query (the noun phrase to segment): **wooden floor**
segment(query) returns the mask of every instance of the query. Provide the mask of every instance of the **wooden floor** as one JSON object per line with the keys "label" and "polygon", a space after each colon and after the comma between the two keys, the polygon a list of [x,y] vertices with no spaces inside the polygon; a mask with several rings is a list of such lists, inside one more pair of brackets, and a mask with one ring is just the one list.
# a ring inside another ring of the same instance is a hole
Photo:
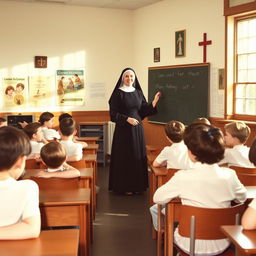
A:
{"label": "wooden floor", "polygon": [[156,256],[156,241],[151,238],[150,214],[148,207],[148,191],[141,195],[127,196],[116,195],[108,191],[108,167],[98,167],[98,178],[100,190],[97,196],[97,207],[96,218],[94,224],[94,241],[92,245],[91,255],[94,256],[140,256],[144,255],[151,256]]}

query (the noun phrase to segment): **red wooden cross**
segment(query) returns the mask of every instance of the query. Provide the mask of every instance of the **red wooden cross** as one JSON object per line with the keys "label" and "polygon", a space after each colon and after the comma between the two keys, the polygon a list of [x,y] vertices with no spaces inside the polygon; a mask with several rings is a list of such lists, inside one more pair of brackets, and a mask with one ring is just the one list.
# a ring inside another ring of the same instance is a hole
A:
{"label": "red wooden cross", "polygon": [[206,55],[207,57],[206,49],[207,45],[213,44],[212,43],[212,41],[210,40],[207,41],[207,34],[205,33],[203,33],[203,41],[198,43],[199,46],[203,46],[203,62],[206,63]]}

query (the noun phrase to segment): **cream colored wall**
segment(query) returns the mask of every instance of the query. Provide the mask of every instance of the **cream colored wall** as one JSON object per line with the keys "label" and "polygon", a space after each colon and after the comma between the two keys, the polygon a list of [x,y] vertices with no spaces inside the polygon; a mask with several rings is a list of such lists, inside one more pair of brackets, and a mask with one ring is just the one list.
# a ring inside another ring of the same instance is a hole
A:
{"label": "cream colored wall", "polygon": [[[210,91],[210,117],[223,117],[224,111],[224,90],[218,90],[218,79],[217,74],[218,69],[224,67],[224,36],[225,22],[223,14],[223,0],[165,0],[155,4],[136,10],[133,15],[134,37],[134,66],[139,77],[140,81],[143,86],[144,94],[147,95],[148,71],[148,67],[198,63],[203,63],[203,47],[198,46],[198,42],[203,40],[203,32],[207,32],[207,39],[212,41],[212,45],[207,47],[207,61],[210,62],[211,68]],[[175,31],[186,29],[186,57],[179,58],[175,58]],[[153,48],[160,47],[161,55],[161,61],[157,63],[153,63]]]}
{"label": "cream colored wall", "polygon": [[[0,8],[1,12],[0,19],[0,29],[1,33],[0,48],[0,78],[11,76],[46,75],[54,76],[57,69],[85,69],[85,79],[87,88],[94,83],[104,83],[106,86],[106,96],[102,99],[93,99],[89,97],[88,90],[86,90],[85,101],[85,105],[80,107],[55,107],[49,106],[34,110],[38,111],[79,110],[108,110],[108,104],[107,102],[122,68],[128,66],[132,65],[133,57],[132,59],[133,51],[131,42],[132,38],[132,12],[127,10],[104,9],[53,4],[42,4],[7,2],[0,1]],[[34,56],[41,56],[48,56],[48,69],[34,69]],[[23,112],[27,109],[17,109],[18,112]],[[30,107],[27,111],[33,111]]]}

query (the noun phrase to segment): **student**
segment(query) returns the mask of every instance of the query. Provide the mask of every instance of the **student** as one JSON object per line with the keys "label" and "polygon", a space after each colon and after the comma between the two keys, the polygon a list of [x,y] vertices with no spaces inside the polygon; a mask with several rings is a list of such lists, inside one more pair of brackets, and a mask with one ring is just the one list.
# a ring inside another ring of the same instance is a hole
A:
{"label": "student", "polygon": [[255,139],[252,144],[249,151],[249,158],[250,162],[254,165],[255,168],[256,166],[256,139]]}
{"label": "student", "polygon": [[82,159],[83,155],[83,150],[87,145],[87,143],[83,142],[74,142],[73,139],[77,131],[76,130],[76,125],[75,121],[71,118],[65,118],[61,120],[59,127],[59,131],[61,135],[61,140],[60,142],[64,147],[67,153],[67,161],[78,161]]}
{"label": "student", "polygon": [[0,130],[0,192],[1,195],[0,200],[1,207],[0,216],[0,239],[25,239],[38,237],[40,232],[40,222],[39,199],[39,190],[37,184],[30,180],[23,180],[17,181],[17,179],[23,174],[26,158],[30,154],[31,148],[28,137],[23,132],[23,131],[13,127],[2,127]]}
{"label": "student", "polygon": [[52,129],[53,125],[53,121],[54,115],[52,113],[48,112],[44,112],[40,115],[39,120],[40,124],[41,122],[42,127],[42,131],[45,139],[47,140],[51,140],[60,139],[60,135],[56,130]]}
{"label": "student", "polygon": [[7,126],[7,120],[4,118],[0,118],[0,127]]}
{"label": "student", "polygon": [[23,128],[23,130],[28,136],[30,140],[32,151],[31,149],[31,153],[29,156],[29,158],[39,158],[41,149],[44,145],[48,143],[48,142],[43,136],[42,130],[41,123],[37,122],[33,122],[35,123],[30,123]]}
{"label": "student", "polygon": [[199,123],[210,125],[211,125],[210,121],[206,118],[204,117],[200,117],[195,119],[192,121],[192,124]]}
{"label": "student", "polygon": [[224,126],[225,132],[225,140],[226,146],[230,147],[232,148],[227,148],[225,149],[224,160],[220,161],[219,165],[226,164],[244,167],[249,168],[253,168],[254,166],[249,160],[248,156],[250,148],[244,145],[244,144],[247,140],[250,134],[250,129],[244,122],[240,121],[236,121],[227,124]]}
{"label": "student", "polygon": [[165,131],[167,140],[173,145],[165,147],[157,157],[153,163],[154,168],[155,167],[166,166],[167,168],[184,169],[192,168],[193,166],[193,162],[189,159],[187,147],[184,143],[183,140],[183,134],[185,130],[185,128],[184,124],[178,121],[169,121],[165,126]]}
{"label": "student", "polygon": [[245,212],[244,213],[242,217],[241,223],[244,229],[249,230],[256,229],[256,199],[253,199],[253,200],[249,205]]}
{"label": "student", "polygon": [[71,117],[73,116],[68,113],[62,113],[59,117],[58,119],[59,123],[60,123],[62,119],[67,118],[73,118]]}
{"label": "student", "polygon": [[[195,164],[194,168],[189,170],[180,170],[164,185],[157,189],[152,200],[158,204],[165,204],[177,197],[181,198],[181,204],[207,208],[225,208],[230,207],[231,201],[242,202],[246,201],[246,190],[237,177],[235,171],[228,168],[219,167],[217,164],[224,156],[224,139],[221,131],[217,128],[204,124],[192,124],[186,128],[184,135],[184,141],[188,148],[189,156]],[[198,255],[216,255],[224,251],[229,245],[228,239],[220,239],[218,240],[196,240],[195,247],[195,253]],[[177,228],[174,233],[174,241],[184,252],[189,253],[189,238],[180,236]],[[156,228],[156,219],[153,214],[153,222]]]}
{"label": "student", "polygon": [[49,143],[43,146],[41,150],[40,154],[42,161],[47,167],[44,171],[40,171],[36,176],[39,177],[50,178],[54,177],[65,178],[71,178],[78,177],[80,176],[80,172],[76,169],[69,165],[65,162],[67,157],[66,152],[63,146],[58,142],[49,142]]}

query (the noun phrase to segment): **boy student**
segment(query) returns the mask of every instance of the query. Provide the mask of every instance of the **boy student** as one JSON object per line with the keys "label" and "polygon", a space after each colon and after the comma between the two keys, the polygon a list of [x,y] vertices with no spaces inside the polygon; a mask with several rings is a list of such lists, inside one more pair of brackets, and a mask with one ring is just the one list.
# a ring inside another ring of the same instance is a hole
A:
{"label": "boy student", "polygon": [[154,161],[153,164],[154,167],[167,166],[167,168],[184,169],[192,168],[193,166],[193,162],[189,159],[187,147],[184,143],[183,140],[183,134],[185,130],[185,128],[184,124],[178,121],[169,121],[165,126],[165,131],[167,140],[173,145],[169,146],[168,146],[164,148]]}
{"label": "boy student", "polygon": [[7,126],[7,120],[4,118],[0,118],[0,127]]}
{"label": "boy student", "polygon": [[80,176],[80,172],[76,169],[66,163],[66,152],[63,146],[58,142],[49,142],[49,143],[43,146],[41,150],[40,154],[42,161],[46,166],[46,170],[38,172],[36,176],[39,177],[50,178],[54,177],[65,178],[71,178],[78,177]]}
{"label": "boy student", "polygon": [[54,120],[53,122],[54,115],[52,113],[48,112],[44,112],[40,115],[39,120],[40,124],[41,122],[42,130],[43,134],[45,139],[47,140],[51,140],[60,139],[60,135],[56,130],[52,129]]}
{"label": "boy student", "polygon": [[[180,170],[165,184],[157,189],[152,200],[157,204],[166,204],[174,198],[179,197],[183,205],[188,205],[207,208],[225,208],[230,207],[231,201],[242,202],[246,201],[246,189],[240,182],[234,170],[227,168],[219,167],[217,163],[224,157],[224,139],[220,130],[212,126],[204,124],[190,124],[185,130],[184,137],[184,141],[187,146],[190,158],[195,164],[194,168],[189,170]],[[216,255],[222,253],[229,245],[228,239],[208,240],[203,240],[197,239],[195,245],[195,255]],[[179,234],[177,228],[174,233],[174,241],[184,252],[189,253],[189,238],[183,237]],[[154,226],[157,226],[156,217],[153,211],[152,215]]]}
{"label": "boy student", "polygon": [[225,150],[224,159],[218,163],[220,164],[218,165],[226,164],[244,167],[249,168],[254,168],[254,166],[249,160],[248,156],[250,148],[244,145],[244,144],[247,140],[250,134],[250,129],[244,122],[240,121],[237,121],[226,124],[224,127],[225,131],[225,140],[226,146],[230,147],[232,148],[226,148]]}
{"label": "boy student", "polygon": [[76,125],[75,121],[71,118],[65,118],[61,120],[59,127],[59,131],[61,135],[61,140],[60,142],[64,147],[67,153],[67,161],[78,161],[82,159],[83,155],[83,150],[87,145],[87,143],[83,142],[74,142],[73,140],[75,135],[77,131],[76,129]]}
{"label": "boy student", "polygon": [[30,143],[28,138],[23,131],[13,127],[2,127],[0,130],[0,192],[1,195],[0,200],[1,207],[0,216],[0,239],[25,239],[38,237],[40,232],[40,222],[39,199],[39,190],[37,184],[30,180],[23,180],[17,181],[17,179],[23,174],[26,158],[30,154],[31,148]]}
{"label": "boy student", "polygon": [[48,143],[48,142],[43,136],[42,130],[41,123],[37,122],[33,122],[35,123],[30,123],[23,128],[23,130],[28,136],[30,140],[31,147],[32,149],[29,158],[39,158],[41,149],[44,145]]}

